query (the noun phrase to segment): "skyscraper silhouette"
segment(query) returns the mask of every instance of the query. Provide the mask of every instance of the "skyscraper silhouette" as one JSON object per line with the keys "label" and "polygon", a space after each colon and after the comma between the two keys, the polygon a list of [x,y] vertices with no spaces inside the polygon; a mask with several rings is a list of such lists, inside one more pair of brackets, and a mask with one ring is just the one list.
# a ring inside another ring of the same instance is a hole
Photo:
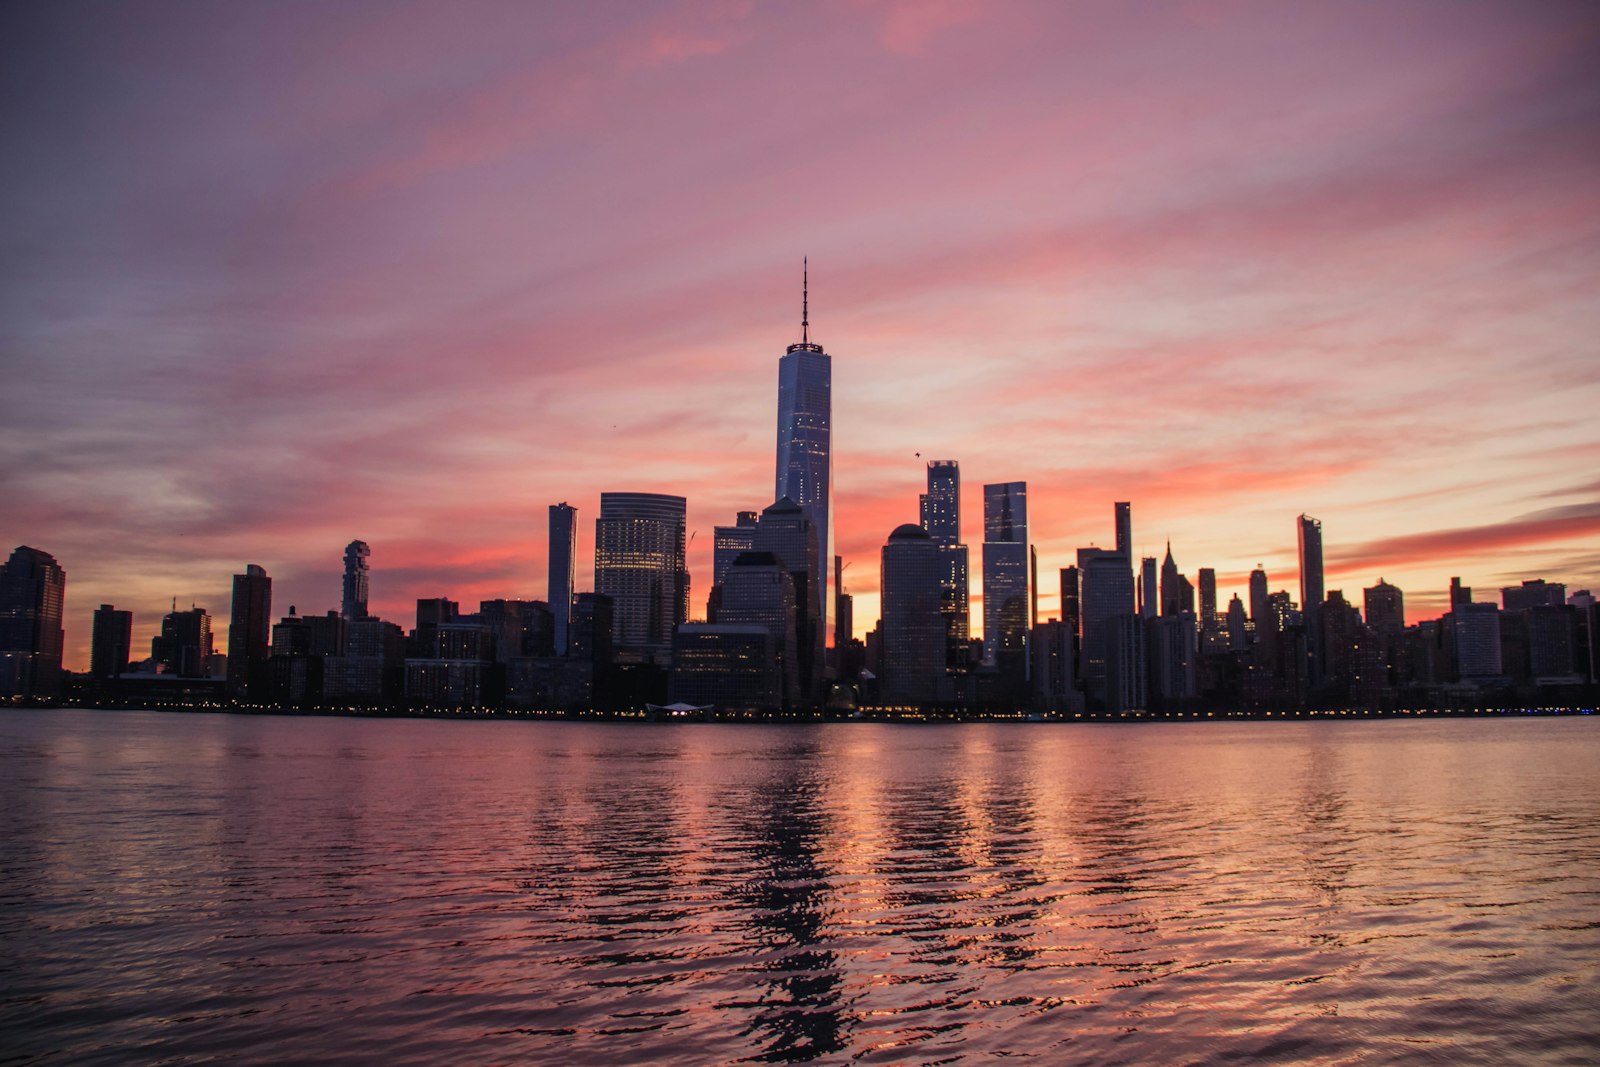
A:
{"label": "skyscraper silhouette", "polygon": [[355,539],[346,546],[344,557],[343,593],[341,616],[348,622],[365,618],[368,614],[369,578],[369,563],[370,549],[366,542]]}
{"label": "skyscraper silhouette", "polygon": [[1025,677],[1027,666],[1027,645],[1031,603],[1026,482],[985,484],[985,537],[983,548],[984,657],[987,662]]}
{"label": "skyscraper silhouette", "polygon": [[271,643],[271,580],[261,566],[249,563],[244,574],[234,575],[228,641],[227,683],[229,692],[235,699],[246,698],[257,701],[266,699],[269,682],[268,662]]}
{"label": "skyscraper silhouette", "polygon": [[64,639],[62,625],[65,573],[50,553],[20,545],[0,568],[0,694],[51,700],[60,696]]}
{"label": "skyscraper silhouette", "polygon": [[937,547],[941,563],[942,602],[941,613],[945,622],[946,670],[964,670],[967,663],[970,626],[969,585],[969,554],[967,546],[960,541],[960,465],[955,460],[933,460],[927,464],[927,492],[920,497],[921,524]]}
{"label": "skyscraper silhouette", "polygon": [[[802,335],[800,342],[789,345],[779,364],[779,386],[777,432],[775,501],[788,497],[805,511],[818,533],[819,558],[830,561],[835,553],[832,515],[831,356],[809,338],[808,301],[808,271],[803,266]],[[829,576],[825,566],[809,594],[816,604],[815,618],[820,622],[826,635],[829,612]]]}
{"label": "skyscraper silhouette", "polygon": [[547,597],[552,617],[554,655],[563,657],[568,655],[571,612],[574,592],[574,563],[577,509],[563,502],[548,506],[549,535]]}
{"label": "skyscraper silhouette", "polygon": [[93,618],[90,676],[98,680],[110,680],[127,671],[130,662],[132,615],[131,611],[119,610],[108,604],[102,604],[95,611]]}
{"label": "skyscraper silhouette", "polygon": [[947,697],[949,684],[945,670],[946,652],[943,607],[944,571],[937,545],[921,526],[906,523],[892,532],[881,554],[882,615],[881,620],[881,696],[888,703],[930,704]]}
{"label": "skyscraper silhouette", "polygon": [[1301,608],[1305,622],[1307,653],[1309,662],[1308,677],[1312,685],[1318,685],[1322,679],[1325,656],[1322,606],[1325,599],[1322,530],[1320,521],[1302,513],[1298,519]]}

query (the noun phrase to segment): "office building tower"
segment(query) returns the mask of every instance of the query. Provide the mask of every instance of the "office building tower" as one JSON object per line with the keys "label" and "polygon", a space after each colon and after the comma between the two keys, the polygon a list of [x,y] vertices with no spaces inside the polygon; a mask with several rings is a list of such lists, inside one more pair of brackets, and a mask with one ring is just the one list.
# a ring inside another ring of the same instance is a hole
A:
{"label": "office building tower", "polygon": [[1115,532],[1115,544],[1116,550],[1131,565],[1132,560],[1131,523],[1131,504],[1127,502],[1116,502],[1114,506]]}
{"label": "office building tower", "polygon": [[1325,598],[1322,530],[1320,521],[1302,513],[1298,519],[1298,528],[1301,607],[1305,620],[1308,661],[1308,678],[1311,685],[1320,685],[1323,679],[1325,655],[1325,637],[1322,622],[1322,608]]}
{"label": "office building tower", "polygon": [[62,627],[65,573],[50,553],[20,545],[0,568],[0,695],[49,700],[58,698],[61,690],[64,632]]}
{"label": "office building tower", "polygon": [[1366,625],[1376,633],[1393,636],[1399,635],[1405,627],[1403,594],[1400,589],[1381,579],[1377,585],[1365,589],[1363,602]]}
{"label": "office building tower", "polygon": [[1012,685],[1025,681],[1029,670],[1028,645],[1033,600],[1030,585],[1026,482],[1013,482],[984,485],[985,537],[983,548],[984,656]]}
{"label": "office building tower", "polygon": [[801,645],[804,638],[797,624],[797,617],[802,615],[794,576],[782,559],[772,551],[752,550],[740,554],[729,568],[722,584],[722,595],[716,627],[760,626],[769,636],[765,651],[772,659],[776,673],[775,705],[789,709],[811,698],[807,688],[812,682],[806,672],[812,664],[801,662]]}
{"label": "office building tower", "polygon": [[1160,614],[1164,616],[1175,616],[1183,610],[1183,592],[1181,582],[1183,577],[1179,572],[1174,559],[1169,541],[1166,548],[1166,554],[1162,564],[1161,587],[1162,610]]}
{"label": "office building tower", "polygon": [[[1138,626],[1116,630],[1113,622],[1125,616],[1137,624],[1133,577],[1126,558],[1117,552],[1098,548],[1080,548],[1077,552],[1077,571],[1079,576],[1080,666],[1086,695],[1093,710],[1119,710],[1142,705],[1143,667],[1132,659],[1143,652],[1143,630]],[[1107,686],[1111,676],[1110,659],[1113,640],[1121,641],[1115,686]]]}
{"label": "office building tower", "polygon": [[614,638],[614,604],[609,596],[590,592],[576,594],[574,601],[572,624],[569,639],[569,655],[597,667],[605,667],[612,662],[615,645]]}
{"label": "office building tower", "polygon": [[[822,573],[818,531],[805,511],[794,501],[784,497],[763,510],[754,529],[753,550],[771,554],[789,575],[794,592],[794,625],[797,658],[791,661],[790,669],[798,687],[798,700],[811,704],[819,699],[824,679],[825,643],[824,622],[815,612],[815,590]],[[719,622],[724,618],[719,609]]]}
{"label": "office building tower", "polygon": [[844,592],[843,577],[844,564],[841,557],[836,555],[834,559],[834,577],[835,603],[834,622],[835,630],[834,643],[836,648],[842,649],[849,644],[853,636],[853,598]]}
{"label": "office building tower", "polygon": [[1076,565],[1060,569],[1060,592],[1061,620],[1072,640],[1075,657],[1080,642],[1081,626],[1079,582],[1079,573]]}
{"label": "office building tower", "polygon": [[1251,573],[1249,579],[1249,602],[1250,620],[1257,635],[1265,633],[1269,626],[1269,590],[1267,574],[1259,564]]}
{"label": "office building tower", "polygon": [[127,671],[130,662],[132,617],[131,611],[119,610],[108,604],[101,604],[93,614],[90,675],[97,680],[110,680]]}
{"label": "office building tower", "polygon": [[160,635],[152,639],[151,659],[166,673],[187,678],[207,677],[213,643],[209,614],[203,609],[196,607],[180,612],[175,608],[163,618]]}
{"label": "office building tower", "polygon": [[370,549],[365,541],[356,540],[347,544],[344,555],[343,591],[341,615],[347,622],[368,617],[369,565]]}
{"label": "office building tower", "polygon": [[755,549],[755,531],[759,516],[757,511],[739,511],[736,515],[736,523],[732,526],[714,526],[713,531],[713,566],[712,581],[707,600],[706,618],[709,623],[717,622],[722,584],[734,560],[742,553]]}
{"label": "office building tower", "polygon": [[1201,568],[1199,572],[1199,616],[1200,650],[1207,654],[1223,651],[1227,646],[1227,639],[1222,619],[1218,612],[1217,601],[1216,573],[1214,568]]}
{"label": "office building tower", "polygon": [[1468,602],[1455,605],[1451,613],[1455,648],[1455,656],[1458,680],[1465,682],[1485,682],[1497,680],[1502,673],[1501,646],[1501,618],[1498,606],[1491,603],[1477,603]]}
{"label": "office building tower", "polygon": [[616,645],[622,649],[668,652],[674,628],[687,620],[689,582],[685,556],[686,501],[684,497],[649,493],[602,493],[596,526],[595,591],[612,599]]}
{"label": "office building tower", "polygon": [[960,543],[960,475],[958,462],[953,460],[934,460],[927,463],[927,492],[920,497],[921,525],[935,543],[949,545]]}
{"label": "office building tower", "polygon": [[[808,297],[808,273],[803,265],[802,334],[800,342],[789,345],[779,364],[779,395],[777,433],[775,500],[791,499],[805,511],[817,532],[819,559],[828,560],[835,556],[832,511],[831,358],[821,346],[809,340]],[[810,594],[815,602],[814,618],[826,629],[829,607],[829,580],[824,569]]]}
{"label": "office building tower", "polygon": [[1157,574],[1158,560],[1154,557],[1142,557],[1137,586],[1139,614],[1146,619],[1155,617],[1160,614],[1160,601]]}
{"label": "office building tower", "polygon": [[1146,646],[1148,697],[1163,710],[1175,710],[1197,695],[1196,651],[1197,633],[1193,613],[1181,611],[1143,621]]}
{"label": "office building tower", "polygon": [[574,594],[577,509],[562,502],[548,507],[548,527],[549,541],[547,577],[547,603],[551,615],[554,656],[565,657],[569,651],[571,615]]}
{"label": "office building tower", "polygon": [[266,700],[269,677],[268,659],[271,651],[271,580],[261,566],[248,563],[245,573],[234,575],[228,638],[227,687],[230,695],[236,699]]}
{"label": "office building tower", "polygon": [[881,552],[880,697],[887,704],[927,704],[949,699],[949,684],[946,672],[946,625],[944,615],[944,573],[937,545],[922,527],[907,523],[894,530]]}
{"label": "office building tower", "polygon": [[969,552],[960,535],[960,481],[959,464],[953,460],[935,460],[927,464],[927,492],[920,497],[921,525],[939,549],[942,578],[942,614],[945,621],[946,645],[946,670],[963,672],[967,666],[970,629],[969,576]]}
{"label": "office building tower", "polygon": [[1227,647],[1229,651],[1239,651],[1245,649],[1250,642],[1251,628],[1243,602],[1236,593],[1230,600],[1226,615],[1226,633]]}
{"label": "office building tower", "polygon": [[1459,577],[1452,577],[1451,581],[1449,602],[1452,609],[1460,605],[1472,603],[1472,589],[1462,585]]}

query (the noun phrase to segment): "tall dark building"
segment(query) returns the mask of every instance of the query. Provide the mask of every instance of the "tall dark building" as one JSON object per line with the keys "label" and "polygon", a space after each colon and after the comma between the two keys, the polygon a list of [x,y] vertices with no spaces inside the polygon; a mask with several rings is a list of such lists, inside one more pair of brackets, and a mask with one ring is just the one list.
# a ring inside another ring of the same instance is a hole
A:
{"label": "tall dark building", "polygon": [[[825,675],[825,648],[824,621],[815,614],[815,587],[821,579],[820,533],[805,510],[792,500],[784,497],[763,510],[754,531],[754,550],[771,554],[788,573],[794,590],[794,623],[797,658],[793,671],[798,687],[798,699],[808,705],[820,698]],[[719,607],[719,621],[725,618]]]}
{"label": "tall dark building", "polygon": [[619,648],[669,653],[674,628],[687,620],[689,581],[685,556],[686,501],[684,497],[650,493],[602,493],[596,526],[595,591],[612,599],[616,643]]}
{"label": "tall dark building", "polygon": [[0,695],[51,700],[60,696],[64,640],[63,621],[65,573],[50,553],[20,545],[0,568]]}
{"label": "tall dark building", "polygon": [[1451,581],[1449,602],[1452,608],[1463,605],[1472,603],[1472,588],[1462,585],[1459,577],[1452,577]]}
{"label": "tall dark building", "polygon": [[271,649],[271,580],[260,565],[248,564],[245,574],[234,575],[228,641],[228,689],[233,698],[266,699],[269,684],[268,661]]}
{"label": "tall dark building", "polygon": [[1267,632],[1270,627],[1269,586],[1267,574],[1259,564],[1251,573],[1249,579],[1249,617],[1257,635]]}
{"label": "tall dark building", "polygon": [[984,485],[985,537],[983,548],[984,660],[1006,671],[1008,662],[1015,671],[1025,678],[1027,671],[1027,647],[1032,599],[1029,584],[1027,493],[1025,481]]}
{"label": "tall dark building", "polygon": [[960,466],[955,460],[934,460],[927,464],[927,492],[920,497],[921,525],[938,548],[941,564],[943,597],[941,612],[945,621],[946,643],[946,669],[954,671],[964,670],[967,664],[970,629],[969,578],[969,552],[960,535]]}
{"label": "tall dark building", "polygon": [[[810,703],[811,662],[802,662],[801,647],[806,637],[797,625],[797,617],[803,615],[794,574],[780,557],[771,551],[755,550],[739,554],[724,579],[717,627],[759,626],[768,634],[766,650],[776,668],[776,703],[789,710],[802,701]],[[796,513],[808,524],[796,507]]]}
{"label": "tall dark building", "polygon": [[1121,710],[1142,706],[1144,680],[1143,653],[1143,630],[1136,615],[1133,577],[1127,559],[1117,552],[1095,548],[1079,548],[1077,554],[1081,640],[1081,676],[1091,707],[1097,710]]}
{"label": "tall dark building", "polygon": [[1201,651],[1208,653],[1222,651],[1227,643],[1217,605],[1216,573],[1214,568],[1200,568],[1199,573],[1199,622]]}
{"label": "tall dark building", "polygon": [[163,618],[160,634],[152,640],[152,659],[169,674],[189,678],[207,677],[213,645],[210,618],[205,609],[193,607],[186,611],[173,610]]}
{"label": "tall dark building", "polygon": [[1405,623],[1403,595],[1400,589],[1380,579],[1377,585],[1364,589],[1364,613],[1367,626],[1377,633],[1397,637],[1405,628]]}
{"label": "tall dark building", "polygon": [[[832,514],[831,358],[821,346],[809,340],[808,297],[808,268],[803,263],[802,336],[800,342],[789,345],[780,361],[776,459],[775,500],[791,499],[804,510],[817,532],[819,559],[831,560],[835,553]],[[816,604],[813,614],[825,631],[829,610],[829,579],[825,568],[809,594]]]}
{"label": "tall dark building", "polygon": [[1079,572],[1075,565],[1060,569],[1060,592],[1061,620],[1066,629],[1073,644],[1074,656],[1079,644],[1081,627]]}
{"label": "tall dark building", "polygon": [[1130,566],[1133,558],[1131,540],[1131,504],[1127,502],[1115,502],[1114,507],[1115,523],[1116,551],[1129,561]]}
{"label": "tall dark building", "polygon": [[1302,513],[1298,520],[1301,605],[1305,621],[1307,653],[1309,658],[1308,679],[1313,686],[1322,682],[1325,654],[1322,604],[1326,598],[1324,581],[1322,529],[1320,521]]}
{"label": "tall dark building", "polygon": [[1502,588],[1502,609],[1506,612],[1515,612],[1537,607],[1563,607],[1566,603],[1566,586],[1561,583],[1547,583],[1544,579],[1523,580],[1522,585]]}
{"label": "tall dark building", "polygon": [[132,619],[131,611],[119,610],[108,604],[102,604],[94,611],[93,622],[90,674],[97,680],[110,680],[127,671],[130,662]]}
{"label": "tall dark building", "polygon": [[928,704],[949,698],[946,669],[946,625],[942,611],[944,578],[938,547],[921,526],[907,523],[894,530],[881,552],[881,655],[880,698],[888,704]]}
{"label": "tall dark building", "polygon": [[1147,619],[1161,615],[1161,604],[1158,580],[1158,560],[1154,557],[1143,557],[1137,579],[1137,587],[1138,607],[1140,616]]}
{"label": "tall dark building", "polygon": [[341,615],[347,622],[368,617],[369,577],[369,563],[370,549],[365,541],[356,540],[347,544],[344,555],[343,594]]}
{"label": "tall dark building", "polygon": [[570,638],[569,633],[574,590],[575,572],[574,568],[577,509],[562,502],[549,506],[549,538],[547,596],[552,619],[554,656],[564,657],[568,654]]}

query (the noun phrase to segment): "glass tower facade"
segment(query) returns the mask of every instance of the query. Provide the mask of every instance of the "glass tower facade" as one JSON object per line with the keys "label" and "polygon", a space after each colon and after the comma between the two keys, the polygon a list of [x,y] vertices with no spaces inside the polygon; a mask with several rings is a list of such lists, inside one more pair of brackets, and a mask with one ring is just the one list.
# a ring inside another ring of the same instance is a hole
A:
{"label": "glass tower facade", "polygon": [[1026,658],[1031,605],[1026,482],[985,484],[985,536],[983,551],[984,659],[990,663],[999,663],[1003,654],[1016,654]]}
{"label": "glass tower facade", "polygon": [[617,647],[661,651],[670,650],[674,628],[687,620],[689,584],[685,558],[686,499],[680,496],[646,493],[602,493],[596,526],[595,591],[612,599],[614,640]]}
{"label": "glass tower facade", "polygon": [[[779,364],[779,396],[777,430],[775,500],[790,499],[803,508],[817,532],[820,559],[831,560],[835,552],[832,516],[831,358],[820,345],[809,341],[808,288],[803,296],[802,341],[789,345]],[[829,612],[829,575],[823,567],[809,595],[816,603],[815,617],[826,635]]]}
{"label": "glass tower facade", "polygon": [[365,541],[355,540],[347,545],[344,556],[344,573],[343,582],[342,617],[348,622],[368,617],[370,547]]}
{"label": "glass tower facade", "polygon": [[967,546],[960,541],[960,475],[958,462],[952,460],[935,460],[927,464],[927,492],[920,497],[921,525],[938,547],[943,595],[941,612],[945,621],[947,669],[958,671],[966,669],[968,657],[969,623],[969,556]]}

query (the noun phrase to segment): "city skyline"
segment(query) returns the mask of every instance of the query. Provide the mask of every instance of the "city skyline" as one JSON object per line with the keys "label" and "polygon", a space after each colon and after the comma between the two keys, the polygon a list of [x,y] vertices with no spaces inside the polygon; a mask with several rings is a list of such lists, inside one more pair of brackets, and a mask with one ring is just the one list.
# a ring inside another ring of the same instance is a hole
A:
{"label": "city skyline", "polygon": [[[545,598],[547,507],[564,500],[578,510],[575,591],[594,589],[592,528],[602,491],[686,496],[691,617],[703,616],[715,527],[771,505],[773,384],[782,346],[802,339],[793,308],[800,259],[810,257],[810,329],[832,355],[833,525],[859,636],[879,617],[875,562],[890,532],[917,519],[928,459],[962,464],[961,538],[979,554],[982,485],[1025,480],[1041,575],[1072,565],[1078,546],[1113,546],[1108,503],[1134,502],[1134,561],[1175,546],[1190,575],[1214,567],[1221,604],[1263,563],[1273,590],[1299,590],[1295,514],[1324,523],[1324,584],[1351,599],[1383,578],[1404,591],[1409,620],[1441,614],[1452,574],[1486,590],[1540,576],[1584,589],[1600,574],[1600,368],[1595,283],[1600,276],[1600,80],[1589,67],[1600,25],[1577,4],[1521,11],[1422,4],[1380,11],[1050,8],[873,5],[817,13],[685,5],[618,14],[568,12],[519,44],[515,6],[476,26],[429,8],[359,8],[281,21],[261,12],[135,5],[93,24],[53,10],[8,10],[1,118],[8,142],[0,344],[9,386],[0,438],[1,540],[50,551],[67,574],[67,666],[86,669],[95,605],[131,610],[139,650],[174,598],[226,618],[231,576],[257,562],[272,576],[274,604],[338,609],[342,544],[372,545],[371,611],[403,621],[419,598]],[[790,86],[766,72],[825,49],[838,77]],[[1039,617],[1059,615],[1054,580],[1039,581]],[[970,617],[981,631],[982,590],[974,575]]]}

